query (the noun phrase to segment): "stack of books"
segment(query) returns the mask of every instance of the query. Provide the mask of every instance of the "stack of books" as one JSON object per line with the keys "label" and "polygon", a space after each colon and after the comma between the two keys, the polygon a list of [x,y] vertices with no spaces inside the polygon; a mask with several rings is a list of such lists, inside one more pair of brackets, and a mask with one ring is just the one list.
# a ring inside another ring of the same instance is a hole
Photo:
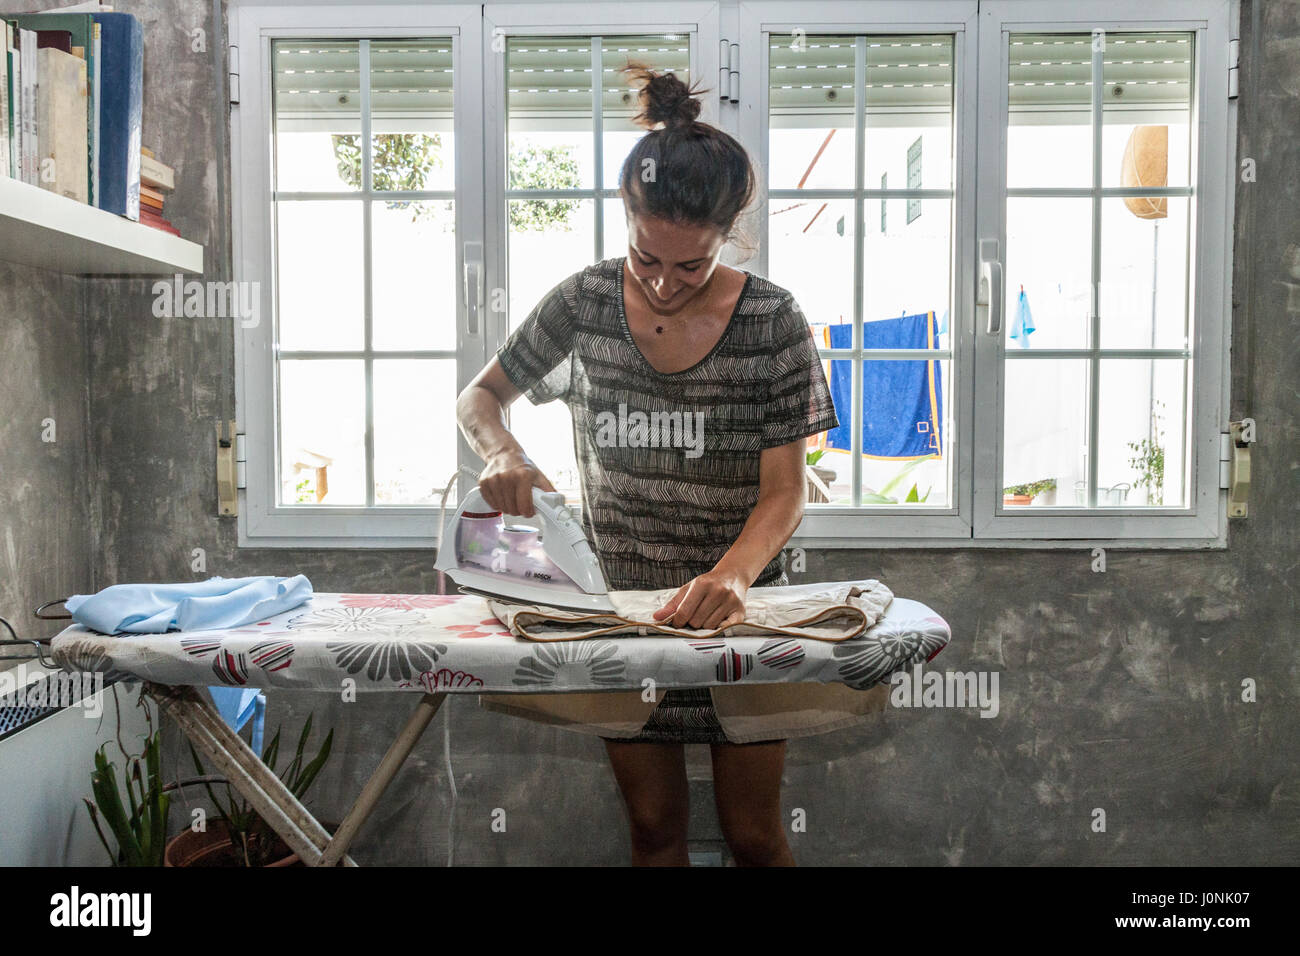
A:
{"label": "stack of books", "polygon": [[[106,5],[80,4],[75,12],[54,12],[2,17],[0,26],[0,173],[133,220],[141,220],[141,128],[143,93],[143,46],[140,22],[131,14],[115,13]],[[161,189],[146,184],[150,192],[143,194],[169,232],[173,228],[161,218]]]}
{"label": "stack of books", "polygon": [[156,159],[152,150],[142,147],[141,164],[140,208],[139,222],[172,234],[179,236],[179,230],[171,223],[163,217],[163,208],[164,192],[174,189],[174,171]]}

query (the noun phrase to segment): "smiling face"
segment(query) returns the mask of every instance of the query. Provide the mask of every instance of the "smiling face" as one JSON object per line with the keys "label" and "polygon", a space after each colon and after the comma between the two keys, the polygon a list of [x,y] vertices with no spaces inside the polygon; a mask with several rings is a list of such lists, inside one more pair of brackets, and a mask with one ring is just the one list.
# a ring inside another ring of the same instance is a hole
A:
{"label": "smiling face", "polygon": [[656,218],[629,215],[627,219],[629,243],[627,270],[640,289],[651,311],[664,316],[673,316],[704,291],[716,271],[720,254],[725,244],[725,237],[713,226],[679,224]]}

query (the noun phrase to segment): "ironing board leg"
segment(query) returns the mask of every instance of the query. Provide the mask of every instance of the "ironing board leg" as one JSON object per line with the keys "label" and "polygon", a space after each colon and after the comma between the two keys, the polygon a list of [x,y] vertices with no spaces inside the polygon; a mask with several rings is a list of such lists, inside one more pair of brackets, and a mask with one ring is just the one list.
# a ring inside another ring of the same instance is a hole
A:
{"label": "ironing board leg", "polygon": [[[176,720],[188,738],[216,765],[229,781],[307,866],[320,865],[322,850],[330,843],[330,835],[283,783],[192,687],[174,687],[146,684],[145,689],[165,713]],[[332,864],[341,860],[347,866],[356,866],[352,858],[334,854]]]}
{"label": "ironing board leg", "polygon": [[382,759],[333,837],[323,851],[319,865],[332,866],[342,857],[436,713],[444,702],[446,694],[424,694],[410,717]]}

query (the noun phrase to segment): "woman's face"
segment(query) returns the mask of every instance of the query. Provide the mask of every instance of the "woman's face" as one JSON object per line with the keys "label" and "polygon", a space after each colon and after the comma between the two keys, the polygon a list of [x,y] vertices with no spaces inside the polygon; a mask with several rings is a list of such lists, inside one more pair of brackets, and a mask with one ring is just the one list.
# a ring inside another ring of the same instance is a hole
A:
{"label": "woman's face", "polygon": [[677,224],[660,219],[630,215],[627,219],[629,243],[627,269],[641,290],[651,310],[657,314],[668,316],[675,315],[705,289],[716,270],[720,254],[725,244],[725,237],[713,226]]}

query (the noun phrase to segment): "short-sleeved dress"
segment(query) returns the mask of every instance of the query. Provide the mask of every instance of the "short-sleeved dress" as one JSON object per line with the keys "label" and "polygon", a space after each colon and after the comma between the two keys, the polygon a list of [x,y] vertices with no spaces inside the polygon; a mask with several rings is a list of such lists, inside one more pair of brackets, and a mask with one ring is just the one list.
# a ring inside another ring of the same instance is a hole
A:
{"label": "short-sleeved dress", "polygon": [[[535,405],[561,398],[569,407],[573,422],[574,449],[582,484],[582,521],[611,590],[675,588],[712,569],[734,543],[758,500],[760,452],[838,426],[837,416],[807,321],[789,292],[749,272],[727,327],[710,353],[689,369],[666,374],[653,368],[633,341],[622,302],[624,256],[599,262],[563,280],[542,299],[497,354],[505,374]],[[625,740],[688,743],[726,743],[707,689],[666,691],[639,735]],[[764,567],[752,586],[787,585],[783,551]]]}

